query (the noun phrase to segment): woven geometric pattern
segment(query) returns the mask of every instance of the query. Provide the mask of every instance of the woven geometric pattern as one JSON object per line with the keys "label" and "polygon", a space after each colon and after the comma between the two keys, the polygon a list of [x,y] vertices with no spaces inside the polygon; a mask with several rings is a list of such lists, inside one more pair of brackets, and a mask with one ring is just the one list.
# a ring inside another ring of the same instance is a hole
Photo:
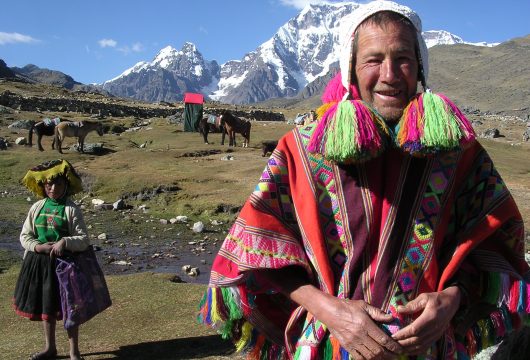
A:
{"label": "woven geometric pattern", "polygon": [[414,223],[411,236],[400,265],[400,269],[390,302],[390,310],[395,316],[399,317],[396,311],[397,305],[404,305],[415,297],[419,279],[423,269],[429,264],[433,249],[434,231],[438,222],[443,201],[443,196],[454,174],[457,161],[457,153],[451,153],[434,159],[426,188],[420,200],[420,205]]}
{"label": "woven geometric pattern", "polygon": [[288,236],[258,228],[251,228],[244,223],[240,218],[232,227],[221,248],[218,254],[237,264],[240,270],[260,268],[266,268],[275,269],[290,265],[303,265],[307,267],[306,257],[303,249],[298,241],[293,237]]}
{"label": "woven geometric pattern", "polygon": [[453,227],[458,231],[464,231],[472,226],[486,215],[503,199],[509,194],[508,190],[495,168],[491,159],[484,150],[479,153],[477,160],[473,162],[477,166],[471,169],[469,179],[464,187],[457,196],[454,217],[451,222]]}
{"label": "woven geometric pattern", "polygon": [[[348,255],[344,241],[344,232],[342,216],[337,198],[337,193],[335,175],[333,171],[331,162],[324,159],[320,153],[307,153],[309,165],[316,188],[316,192],[320,217],[328,250],[329,257],[335,265],[334,270],[342,269]],[[298,129],[304,146],[307,146],[310,137],[315,128],[315,123],[312,124]],[[336,275],[339,280],[342,276],[341,272]]]}
{"label": "woven geometric pattern", "polygon": [[296,224],[293,203],[288,182],[288,177],[287,168],[281,158],[275,153],[270,158],[255,189],[250,198],[255,207],[263,211],[274,215],[287,224]]}

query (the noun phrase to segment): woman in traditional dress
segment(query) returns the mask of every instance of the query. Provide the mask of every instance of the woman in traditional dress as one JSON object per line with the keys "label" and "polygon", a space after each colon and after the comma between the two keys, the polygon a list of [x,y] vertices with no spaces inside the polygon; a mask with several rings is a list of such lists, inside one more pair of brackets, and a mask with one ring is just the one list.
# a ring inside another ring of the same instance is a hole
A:
{"label": "woman in traditional dress", "polygon": [[[28,171],[22,182],[29,190],[42,199],[33,204],[24,223],[20,238],[20,242],[25,250],[23,262],[15,290],[14,305],[16,313],[31,320],[42,321],[45,335],[45,349],[30,356],[31,360],[54,359],[57,355],[57,351],[55,338],[56,320],[63,318],[58,281],[56,273],[56,258],[62,256],[65,251],[78,252],[86,250],[89,245],[86,227],[81,210],[68,196],[82,191],[82,181],[72,166],[67,160],[54,160],[39,165]],[[70,359],[81,359],[78,344],[78,326],[67,329],[70,348]]]}

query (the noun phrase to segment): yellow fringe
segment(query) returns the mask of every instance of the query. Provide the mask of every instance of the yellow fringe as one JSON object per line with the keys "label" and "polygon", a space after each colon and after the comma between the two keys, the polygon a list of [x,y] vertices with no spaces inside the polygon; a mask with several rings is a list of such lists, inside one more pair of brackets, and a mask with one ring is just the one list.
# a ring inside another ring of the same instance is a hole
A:
{"label": "yellow fringe", "polygon": [[331,102],[330,103],[326,103],[320,106],[316,111],[317,118],[318,120],[322,119],[323,116],[330,107],[336,103]]}
{"label": "yellow fringe", "polygon": [[214,324],[223,320],[220,315],[219,310],[218,312],[217,296],[217,292],[222,290],[216,288],[212,288],[212,294],[211,313],[210,315],[212,323]]}
{"label": "yellow fringe", "polygon": [[240,352],[250,341],[251,340],[252,326],[249,322],[245,321],[242,327],[241,331],[242,333],[240,338],[235,345],[236,347],[237,352]]}

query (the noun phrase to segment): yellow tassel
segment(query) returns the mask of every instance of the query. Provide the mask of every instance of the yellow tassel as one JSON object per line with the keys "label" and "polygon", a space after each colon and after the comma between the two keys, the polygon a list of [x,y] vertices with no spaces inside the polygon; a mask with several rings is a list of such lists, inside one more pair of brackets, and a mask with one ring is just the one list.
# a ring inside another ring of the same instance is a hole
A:
{"label": "yellow tassel", "polygon": [[318,120],[322,119],[323,116],[330,107],[336,103],[330,102],[329,103],[325,103],[319,107],[316,111],[317,118]]}
{"label": "yellow tassel", "polygon": [[252,329],[252,325],[248,322],[246,320],[242,326],[241,332],[241,336],[240,338],[235,345],[236,347],[236,351],[239,352],[250,342],[251,338]]}
{"label": "yellow tassel", "polygon": [[212,323],[213,324],[220,322],[222,319],[218,310],[217,297],[217,291],[222,291],[218,288],[212,288],[212,296],[211,311],[211,315],[210,315]]}

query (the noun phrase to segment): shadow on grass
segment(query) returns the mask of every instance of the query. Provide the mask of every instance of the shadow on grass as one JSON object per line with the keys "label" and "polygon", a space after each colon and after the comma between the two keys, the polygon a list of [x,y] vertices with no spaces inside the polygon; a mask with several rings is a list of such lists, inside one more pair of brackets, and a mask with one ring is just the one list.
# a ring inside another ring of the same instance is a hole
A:
{"label": "shadow on grass", "polygon": [[234,355],[235,349],[231,341],[224,340],[218,335],[205,336],[185,338],[180,338],[169,340],[139,343],[131,345],[121,346],[118,351],[104,352],[81,353],[84,357],[109,355],[109,359],[131,359],[135,360],[150,359],[164,360],[183,359],[199,359],[211,356],[229,356]]}

